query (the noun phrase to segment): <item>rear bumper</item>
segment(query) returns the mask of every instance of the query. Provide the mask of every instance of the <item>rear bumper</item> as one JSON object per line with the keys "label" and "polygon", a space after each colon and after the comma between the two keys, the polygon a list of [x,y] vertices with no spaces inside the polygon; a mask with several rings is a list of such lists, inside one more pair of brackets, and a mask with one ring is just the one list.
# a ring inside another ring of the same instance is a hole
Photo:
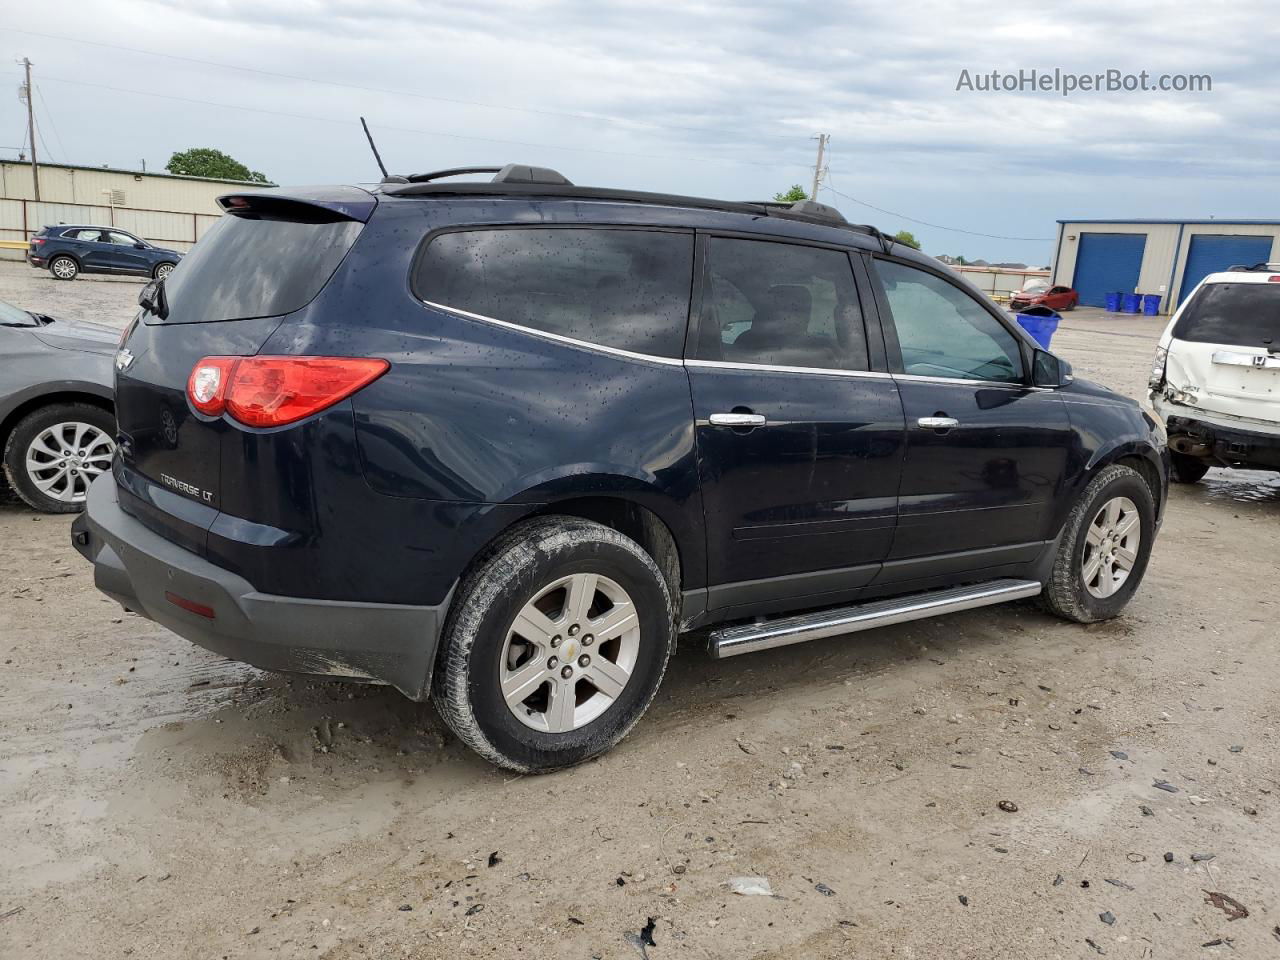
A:
{"label": "rear bumper", "polygon": [[27,255],[27,260],[30,265],[36,268],[43,268],[47,262],[47,258],[37,256],[30,254]]}
{"label": "rear bumper", "polygon": [[1247,468],[1280,470],[1280,434],[1266,433],[1222,425],[1179,415],[1167,415],[1166,420],[1169,447],[1174,452],[1227,465]]}
{"label": "rear bumper", "polygon": [[95,586],[127,608],[164,626],[191,642],[224,656],[268,670],[377,681],[392,685],[414,701],[427,698],[439,635],[450,597],[437,607],[307,599],[258,593],[248,581],[159,536],[119,508],[114,477],[108,472],[91,485],[84,511],[71,527],[75,548],[94,564]]}

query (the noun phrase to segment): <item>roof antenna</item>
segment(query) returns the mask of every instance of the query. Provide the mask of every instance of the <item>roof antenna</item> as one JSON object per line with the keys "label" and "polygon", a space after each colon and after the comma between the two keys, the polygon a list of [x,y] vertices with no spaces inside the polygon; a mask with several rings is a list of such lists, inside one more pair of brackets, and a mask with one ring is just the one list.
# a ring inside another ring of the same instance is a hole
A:
{"label": "roof antenna", "polygon": [[364,117],[360,116],[360,121],[378,166],[384,178],[388,176],[388,172],[381,158]]}

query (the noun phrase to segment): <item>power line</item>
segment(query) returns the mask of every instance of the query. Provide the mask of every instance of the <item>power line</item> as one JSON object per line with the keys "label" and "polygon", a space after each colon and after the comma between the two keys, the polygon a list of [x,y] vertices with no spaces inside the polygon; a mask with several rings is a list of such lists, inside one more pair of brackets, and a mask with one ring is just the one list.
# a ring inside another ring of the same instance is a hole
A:
{"label": "power line", "polygon": [[[520,141],[467,135],[384,124],[376,124],[379,129],[449,138],[573,152],[700,163],[732,163],[763,167],[776,170],[782,167],[798,167],[802,164],[779,164],[728,157],[722,158],[706,158],[659,154],[650,154]],[[235,104],[230,104],[112,86],[94,82],[43,75],[46,81],[84,86],[110,91],[260,114],[312,121],[348,125],[350,120],[271,110]]]}
{"label": "power line", "polygon": [[921,225],[952,232],[992,239],[1034,242],[1053,242],[1053,238],[1037,238],[996,235],[947,226],[918,219],[877,206],[844,193],[827,184],[823,188],[836,195],[852,202],[891,216]]}
{"label": "power line", "polygon": [[[651,121],[626,119],[601,115],[445,97],[401,89],[369,86],[268,70],[145,49],[42,32],[10,28],[11,32],[60,41],[82,44],[217,68],[300,82],[312,83],[369,93],[388,94],[442,103],[618,125],[631,128],[635,126],[700,133],[710,132],[707,128]],[[789,135],[755,132],[758,137],[791,141],[796,138]]]}
{"label": "power line", "polygon": [[70,156],[62,140],[54,122],[52,112],[47,103],[39,86],[33,85],[47,119],[50,128],[60,148],[60,153],[64,161],[68,161]]}

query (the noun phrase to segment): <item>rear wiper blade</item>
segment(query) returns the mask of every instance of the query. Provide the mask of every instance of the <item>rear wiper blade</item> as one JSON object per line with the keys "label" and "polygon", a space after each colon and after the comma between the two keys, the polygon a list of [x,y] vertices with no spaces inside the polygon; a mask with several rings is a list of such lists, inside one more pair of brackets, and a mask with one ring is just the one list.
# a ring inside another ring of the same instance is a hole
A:
{"label": "rear wiper blade", "polygon": [[141,307],[162,320],[167,319],[169,311],[165,289],[165,277],[149,281],[143,288],[138,297],[138,302]]}

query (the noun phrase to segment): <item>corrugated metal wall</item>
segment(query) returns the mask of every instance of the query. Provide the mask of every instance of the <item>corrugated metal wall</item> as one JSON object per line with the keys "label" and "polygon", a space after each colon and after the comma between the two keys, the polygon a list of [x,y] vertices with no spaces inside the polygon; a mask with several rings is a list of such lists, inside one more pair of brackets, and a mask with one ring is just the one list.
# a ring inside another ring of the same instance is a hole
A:
{"label": "corrugated metal wall", "polygon": [[[215,197],[235,190],[256,188],[234,182],[173,177],[102,169],[40,166],[41,203],[35,202],[30,165],[10,161],[0,162],[0,240],[23,243],[43,226],[64,223],[83,223],[118,226],[151,242],[183,251],[189,249],[220,216]],[[0,250],[0,255],[15,259],[23,257],[20,250]]]}
{"label": "corrugated metal wall", "polygon": [[1161,312],[1169,314],[1176,305],[1176,295],[1181,285],[1191,238],[1194,234],[1273,236],[1273,259],[1280,257],[1280,225],[1233,223],[1229,221],[1215,221],[1207,223],[1110,223],[1066,222],[1060,225],[1060,239],[1053,269],[1053,283],[1073,284],[1081,233],[1145,234],[1147,238],[1137,289],[1129,292],[1161,294]]}

